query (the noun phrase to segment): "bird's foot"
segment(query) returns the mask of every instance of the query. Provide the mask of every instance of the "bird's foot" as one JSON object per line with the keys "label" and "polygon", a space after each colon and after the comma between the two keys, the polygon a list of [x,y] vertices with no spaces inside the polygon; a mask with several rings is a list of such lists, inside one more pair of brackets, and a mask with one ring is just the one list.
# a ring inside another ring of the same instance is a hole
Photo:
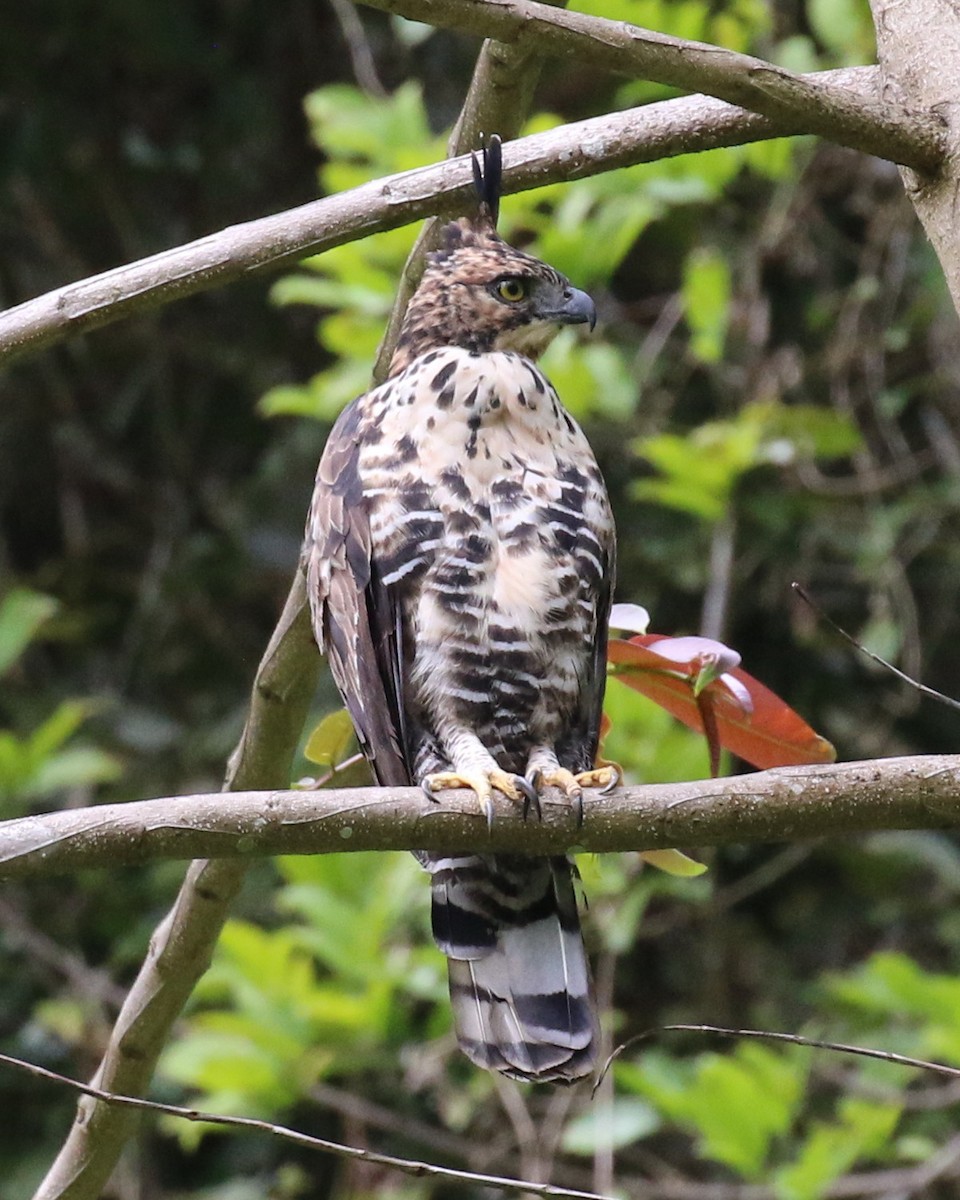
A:
{"label": "bird's foot", "polygon": [[540,770],[531,773],[530,780],[534,782],[532,777],[535,773],[537,777],[536,784],[537,788],[555,787],[562,791],[567,798],[573,800],[579,800],[582,795],[583,786],[576,775],[564,768],[558,766],[552,769]]}
{"label": "bird's foot", "polygon": [[488,770],[458,772],[454,771],[436,772],[426,776],[422,781],[421,787],[427,797],[432,799],[435,793],[447,789],[469,788],[476,792],[481,809],[487,818],[488,826],[492,826],[494,814],[491,792],[496,789],[513,801],[522,801],[522,814],[525,821],[532,806],[539,820],[541,816],[539,797],[535,786],[524,777],[504,771],[496,766]]}
{"label": "bird's foot", "polygon": [[562,767],[543,769],[538,768],[528,773],[527,780],[539,790],[546,787],[555,787],[562,791],[568,799],[580,799],[584,788],[599,788],[604,795],[610,792],[621,782],[623,772],[619,765],[614,763],[605,763],[603,766],[576,774]]}
{"label": "bird's foot", "polygon": [[559,766],[544,768],[535,768],[529,771],[527,777],[528,781],[539,790],[548,787],[555,787],[562,791],[567,799],[575,803],[577,810],[577,823],[578,829],[583,823],[583,787],[579,781],[578,777],[568,770]]}
{"label": "bird's foot", "polygon": [[605,795],[611,793],[622,783],[623,771],[619,764],[612,762],[604,762],[603,765],[580,773],[576,778],[579,785],[583,788],[595,788]]}
{"label": "bird's foot", "polygon": [[534,768],[527,773],[527,781],[539,791],[547,787],[554,787],[563,792],[566,798],[576,804],[578,826],[583,824],[583,789],[588,788],[600,788],[603,794],[607,794],[617,786],[622,777],[622,771],[618,764],[607,763],[598,768],[576,774],[560,766],[543,768]]}

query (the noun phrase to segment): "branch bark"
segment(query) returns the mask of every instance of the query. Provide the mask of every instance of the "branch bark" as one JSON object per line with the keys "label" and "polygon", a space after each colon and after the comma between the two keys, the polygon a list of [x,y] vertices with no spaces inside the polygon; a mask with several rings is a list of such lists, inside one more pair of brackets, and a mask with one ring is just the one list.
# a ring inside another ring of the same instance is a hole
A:
{"label": "branch bark", "polygon": [[[231,227],[198,240],[54,290],[0,313],[0,364],[70,337],[260,271],[277,269],[300,258],[364,236],[412,222],[432,214],[452,212],[472,194],[472,174],[467,156],[374,181],[355,189],[275,215]],[[698,94],[590,119],[511,142],[504,150],[504,191],[510,193],[678,155],[811,131],[800,115],[778,121]],[[878,77],[875,67],[845,69],[804,77],[866,101],[876,96]]]}
{"label": "branch bark", "polygon": [[956,203],[960,186],[960,127],[955,70],[960,59],[960,12],[950,0],[912,0],[908,4],[889,0],[872,0],[883,96],[887,102],[899,103],[904,97],[938,115],[944,123],[943,137],[946,154],[942,170],[931,178],[905,167],[900,168],[905,190],[938,255],[955,305],[960,312],[960,206]]}
{"label": "branch bark", "polygon": [[514,806],[502,799],[490,831],[472,792],[446,792],[430,801],[416,788],[369,788],[310,791],[254,791],[173,797],[23,818],[0,825],[0,880],[100,866],[211,855],[235,860],[274,854],[306,854],[369,850],[461,850],[542,855],[571,851],[604,852],[718,845],[727,843],[792,841],[887,829],[944,828],[960,824],[960,755],[904,757],[829,765],[782,768],[720,779],[621,788],[610,796],[588,793],[583,825],[578,829],[574,809],[556,792],[545,796],[542,820],[524,819]]}
{"label": "branch bark", "polygon": [[[247,862],[238,856],[192,863],[171,911],[152,936],[148,954],[122,1008],[92,1085],[106,1091],[135,1096],[147,1090],[158,1058],[196,982],[207,969],[216,941],[246,874]],[[240,789],[269,787],[289,779],[292,757],[315,685],[320,659],[313,642],[305,607],[303,576],[298,570],[281,618],[257,672],[247,724],[229,765],[225,787]],[[77,1116],[66,1140],[33,1200],[92,1200],[100,1195],[138,1118],[135,1110],[85,1096],[78,1103]],[[222,804],[226,797],[220,792],[211,798]],[[199,857],[203,850],[175,857]]]}
{"label": "branch bark", "polygon": [[806,130],[855,149],[889,159],[926,173],[936,172],[944,153],[942,124],[934,113],[911,111],[889,98],[866,100],[824,83],[822,78],[798,75],[764,60],[708,44],[681,39],[621,22],[554,8],[529,0],[360,0],[368,6],[444,28],[491,37],[512,45],[536,47],[540,52],[574,58],[603,69],[640,77],[693,92],[704,92],[775,120],[800,122]]}

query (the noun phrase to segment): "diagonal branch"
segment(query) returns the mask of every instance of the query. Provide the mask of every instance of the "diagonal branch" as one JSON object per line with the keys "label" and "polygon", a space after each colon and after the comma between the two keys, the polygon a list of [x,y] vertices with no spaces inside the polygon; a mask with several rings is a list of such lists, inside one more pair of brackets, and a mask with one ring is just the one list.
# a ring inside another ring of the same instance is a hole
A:
{"label": "diagonal branch", "polygon": [[[95,1087],[128,1095],[142,1094],[147,1088],[164,1045],[197,980],[207,969],[217,938],[245,876],[247,864],[242,857],[192,862],[172,909],[153,935],[148,955],[126,999],[93,1082]],[[297,571],[284,611],[258,670],[246,727],[228,768],[227,788],[268,787],[289,779],[292,756],[315,685],[319,661],[305,613],[303,576]],[[64,1144],[36,1194],[34,1200],[91,1200],[99,1195],[113,1169],[123,1145],[135,1127],[136,1111],[84,1096],[78,1104],[77,1117]],[[216,802],[223,803],[227,797],[218,792]],[[205,851],[181,856],[197,858]]]}
{"label": "diagonal branch", "polygon": [[257,791],[185,796],[59,812],[0,823],[0,880],[108,865],[209,855],[234,861],[263,855],[411,849],[458,850],[544,855],[576,850],[602,852],[717,845],[732,842],[791,841],[886,829],[943,828],[960,823],[960,755],[904,757],[819,766],[782,768],[720,779],[621,788],[610,796],[587,795],[584,824],[577,828],[575,809],[554,791],[544,797],[542,821],[526,820],[504,799],[490,831],[472,792],[446,792],[437,800],[427,800],[417,788],[365,788],[312,791]]}
{"label": "diagonal branch", "polygon": [[[273,270],[311,254],[437,213],[453,212],[471,196],[472,180],[469,158],[462,157],[384,178],[298,208],[228,228],[184,245],[65,286],[0,313],[0,363],[72,336],[260,271]],[[801,115],[780,121],[759,115],[699,94],[577,122],[509,143],[504,152],[504,190],[507,194],[677,155],[809,132]],[[803,77],[867,101],[877,95],[877,71],[867,66]]]}
{"label": "diagonal branch", "polygon": [[621,22],[553,8],[531,0],[361,0],[366,5],[443,28],[495,38],[504,43],[536,47],[540,53],[577,58],[580,62],[695,92],[703,92],[779,121],[800,123],[806,131],[867,153],[890,159],[924,173],[935,173],[945,154],[945,126],[933,112],[916,113],[877,98],[865,99],[824,83],[823,78],[799,75],[764,60],[709,44],[677,38]]}

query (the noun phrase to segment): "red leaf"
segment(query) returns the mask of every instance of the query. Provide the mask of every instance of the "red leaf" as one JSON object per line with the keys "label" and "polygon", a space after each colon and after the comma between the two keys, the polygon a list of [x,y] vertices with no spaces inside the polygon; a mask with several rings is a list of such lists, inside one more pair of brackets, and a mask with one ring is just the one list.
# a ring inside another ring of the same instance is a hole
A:
{"label": "red leaf", "polygon": [[[607,652],[612,677],[649,697],[689,727],[706,734],[700,705],[707,700],[720,744],[758,768],[835,761],[836,754],[832,745],[820,736],[787,704],[744,670],[730,664],[740,658],[721,643],[699,638],[674,639],[655,634],[644,634],[627,640],[611,638]],[[671,642],[682,652],[671,655]]]}

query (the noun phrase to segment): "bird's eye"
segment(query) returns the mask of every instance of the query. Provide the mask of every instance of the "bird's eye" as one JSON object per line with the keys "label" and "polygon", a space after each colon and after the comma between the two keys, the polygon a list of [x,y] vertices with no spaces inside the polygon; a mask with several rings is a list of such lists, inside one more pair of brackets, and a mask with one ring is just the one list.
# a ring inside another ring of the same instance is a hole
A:
{"label": "bird's eye", "polygon": [[502,299],[512,303],[519,302],[528,295],[528,285],[525,280],[515,277],[506,277],[496,282],[496,293]]}

